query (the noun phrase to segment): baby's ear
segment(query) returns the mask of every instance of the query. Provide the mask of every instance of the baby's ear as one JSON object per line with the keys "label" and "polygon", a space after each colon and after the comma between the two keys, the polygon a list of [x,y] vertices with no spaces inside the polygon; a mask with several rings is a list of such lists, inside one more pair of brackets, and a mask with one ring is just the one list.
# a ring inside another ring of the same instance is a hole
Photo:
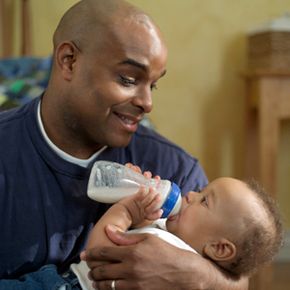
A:
{"label": "baby's ear", "polygon": [[204,254],[214,261],[227,261],[234,258],[236,255],[236,247],[233,243],[226,239],[223,238],[217,241],[211,242],[210,242],[206,244],[203,250]]}

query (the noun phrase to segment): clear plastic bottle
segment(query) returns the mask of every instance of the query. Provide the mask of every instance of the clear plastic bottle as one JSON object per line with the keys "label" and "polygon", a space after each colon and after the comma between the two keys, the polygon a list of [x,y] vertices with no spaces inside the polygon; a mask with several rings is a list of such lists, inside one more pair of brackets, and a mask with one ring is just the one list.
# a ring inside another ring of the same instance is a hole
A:
{"label": "clear plastic bottle", "polygon": [[159,206],[163,211],[162,218],[177,214],[179,212],[181,205],[181,192],[179,187],[174,183],[172,183],[168,180],[159,180],[146,178],[141,174],[125,166],[118,163],[107,161],[96,161],[91,171],[88,186],[88,195],[90,198],[99,202],[108,203],[114,203],[125,197],[136,193],[141,185],[142,185],[148,188],[152,187],[162,196]]}

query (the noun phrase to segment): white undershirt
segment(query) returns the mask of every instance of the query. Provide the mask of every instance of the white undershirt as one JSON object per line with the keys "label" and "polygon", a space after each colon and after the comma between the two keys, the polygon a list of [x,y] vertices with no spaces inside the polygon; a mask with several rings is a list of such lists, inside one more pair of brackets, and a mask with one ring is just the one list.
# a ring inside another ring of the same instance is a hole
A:
{"label": "white undershirt", "polygon": [[42,122],[40,109],[41,105],[41,101],[40,100],[38,105],[37,112],[37,117],[39,126],[42,134],[44,138],[47,143],[55,153],[63,159],[74,164],[76,164],[83,167],[88,167],[93,160],[107,148],[107,146],[105,146],[100,149],[87,159],[83,159],[77,158],[71,155],[70,155],[59,148],[50,140],[46,133]]}

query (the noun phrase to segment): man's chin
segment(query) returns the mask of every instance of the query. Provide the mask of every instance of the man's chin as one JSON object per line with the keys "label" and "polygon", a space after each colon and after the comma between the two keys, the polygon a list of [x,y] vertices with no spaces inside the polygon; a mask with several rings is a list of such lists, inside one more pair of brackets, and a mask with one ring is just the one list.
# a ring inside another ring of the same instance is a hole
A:
{"label": "man's chin", "polygon": [[109,147],[117,148],[120,147],[124,147],[128,146],[128,145],[130,142],[132,138],[132,135],[134,134],[132,134],[128,135],[125,139],[125,137],[116,136],[115,138],[111,138],[110,142],[108,142]]}

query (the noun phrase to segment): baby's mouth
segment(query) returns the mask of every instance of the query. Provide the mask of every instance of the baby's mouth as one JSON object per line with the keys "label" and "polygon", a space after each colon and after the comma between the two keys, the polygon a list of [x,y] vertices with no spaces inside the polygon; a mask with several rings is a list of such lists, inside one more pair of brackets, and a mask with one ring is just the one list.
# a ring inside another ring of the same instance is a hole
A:
{"label": "baby's mouth", "polygon": [[178,218],[179,214],[174,214],[176,215],[169,216],[167,219],[170,221],[176,220]]}

